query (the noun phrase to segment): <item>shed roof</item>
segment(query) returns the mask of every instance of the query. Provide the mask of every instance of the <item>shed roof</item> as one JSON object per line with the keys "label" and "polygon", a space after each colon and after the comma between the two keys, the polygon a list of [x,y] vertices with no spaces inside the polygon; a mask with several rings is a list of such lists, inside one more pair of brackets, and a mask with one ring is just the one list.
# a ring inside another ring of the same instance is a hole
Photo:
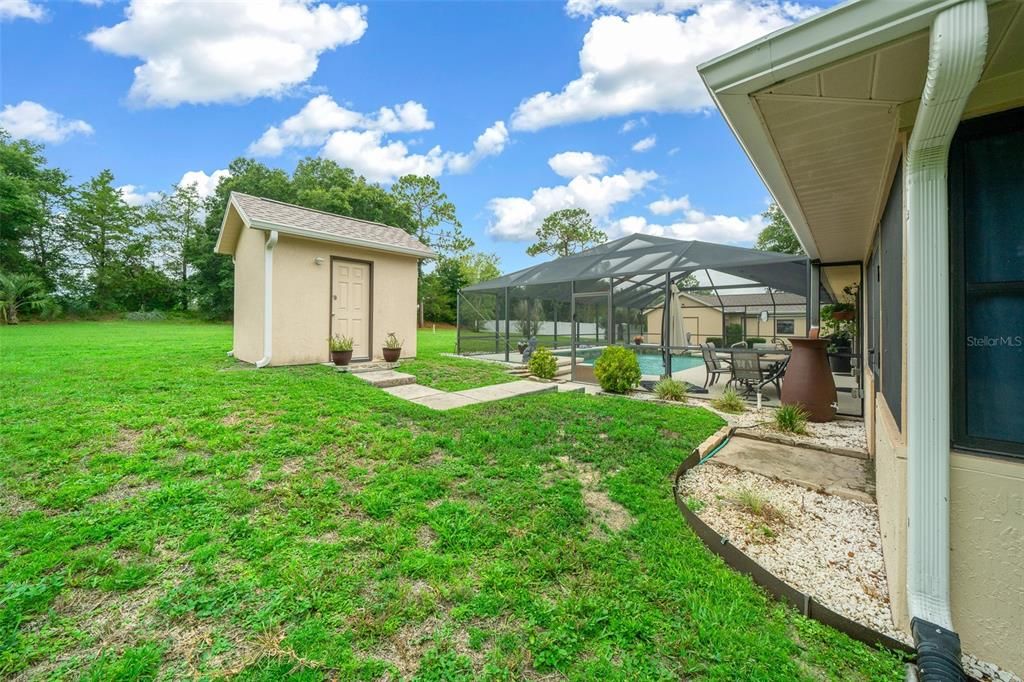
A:
{"label": "shed roof", "polygon": [[220,253],[231,253],[222,246],[228,214],[234,208],[246,226],[258,229],[275,230],[292,235],[343,243],[370,249],[382,250],[429,259],[437,254],[414,237],[400,228],[303,207],[238,192],[232,192],[216,250]]}

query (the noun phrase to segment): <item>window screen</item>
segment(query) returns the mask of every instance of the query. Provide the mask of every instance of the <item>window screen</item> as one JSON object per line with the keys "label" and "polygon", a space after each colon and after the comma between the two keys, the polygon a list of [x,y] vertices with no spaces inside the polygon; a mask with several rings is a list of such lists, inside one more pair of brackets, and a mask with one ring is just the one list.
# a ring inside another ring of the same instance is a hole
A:
{"label": "window screen", "polygon": [[876,233],[872,250],[865,273],[865,304],[867,308],[866,318],[868,327],[867,333],[868,353],[868,366],[873,374],[875,390],[879,390],[880,366],[879,362],[880,354],[879,344],[880,335],[880,236]]}
{"label": "window screen", "polygon": [[963,447],[1024,457],[1024,421],[1021,417],[1020,385],[1024,375],[1024,108],[1006,113],[977,119],[961,126],[955,139],[950,162],[950,190],[954,396],[952,403],[954,442]]}
{"label": "window screen", "polygon": [[879,307],[880,317],[878,366],[881,373],[881,390],[895,422],[902,429],[901,422],[903,322],[902,298],[903,284],[903,190],[901,162],[893,181],[881,221],[878,254],[879,276],[879,291],[892,292]]}
{"label": "window screen", "polygon": [[795,323],[793,319],[778,319],[776,322],[776,334],[781,335],[793,335],[795,332]]}

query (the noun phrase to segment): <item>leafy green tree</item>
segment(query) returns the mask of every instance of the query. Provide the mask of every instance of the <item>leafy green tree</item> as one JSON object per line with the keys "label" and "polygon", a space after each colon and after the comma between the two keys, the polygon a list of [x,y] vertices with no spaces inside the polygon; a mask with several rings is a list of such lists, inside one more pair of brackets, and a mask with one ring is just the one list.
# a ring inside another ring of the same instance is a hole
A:
{"label": "leafy green tree", "polygon": [[60,169],[47,168],[42,146],[23,140],[13,140],[7,132],[0,128],[0,242],[0,266],[9,272],[25,272],[39,278],[48,292],[54,292],[63,282],[68,263],[64,220],[70,191],[68,174]]}
{"label": "leafy green tree", "polygon": [[203,222],[203,202],[199,195],[196,184],[182,186],[175,186],[170,193],[162,193],[160,199],[147,210],[147,216],[155,229],[155,245],[167,271],[176,282],[178,305],[183,310],[188,310],[191,298],[189,285],[190,265],[190,245],[194,237],[201,230]]}
{"label": "leafy green tree", "polygon": [[296,203],[295,190],[287,173],[279,169],[272,169],[260,162],[244,158],[237,158],[228,165],[229,176],[222,179],[215,190],[205,201],[205,220],[200,230],[193,234],[185,250],[185,257],[192,266],[189,282],[191,295],[197,306],[205,315],[220,319],[229,317],[233,309],[233,264],[230,258],[213,253],[231,191],[236,191],[285,202]]}
{"label": "leafy green tree", "polygon": [[43,311],[53,309],[55,305],[51,298],[47,295],[42,281],[31,275],[16,273],[6,273],[0,272],[0,312],[6,324],[13,325],[19,324],[19,312],[24,310]]}
{"label": "leafy green tree", "polygon": [[443,257],[455,256],[469,250],[474,244],[472,240],[462,232],[462,226],[457,217],[455,206],[441,189],[439,182],[434,178],[428,176],[406,175],[401,177],[392,185],[391,193],[411,214],[412,220],[410,233]]}
{"label": "leafy green tree", "polygon": [[468,286],[499,277],[501,273],[500,268],[500,259],[497,254],[477,252],[470,252],[457,257],[466,282],[464,286]]}
{"label": "leafy green tree", "polygon": [[769,222],[764,229],[758,235],[755,246],[759,250],[791,254],[805,254],[790,223],[778,205],[772,201],[769,207],[761,216]]}
{"label": "leafy green tree", "polygon": [[69,237],[81,255],[89,290],[88,297],[93,308],[100,310],[118,310],[125,304],[134,305],[138,298],[133,293],[133,286],[139,283],[137,279],[149,261],[151,238],[141,230],[146,220],[141,210],[126,203],[121,193],[114,185],[114,176],[108,169],[79,186],[69,211]]}
{"label": "leafy green tree", "polygon": [[528,255],[535,256],[542,254],[551,254],[557,257],[563,257],[577,253],[587,248],[603,243],[607,240],[607,235],[595,226],[589,213],[583,208],[561,209],[547,216],[537,231],[537,241],[526,250]]}

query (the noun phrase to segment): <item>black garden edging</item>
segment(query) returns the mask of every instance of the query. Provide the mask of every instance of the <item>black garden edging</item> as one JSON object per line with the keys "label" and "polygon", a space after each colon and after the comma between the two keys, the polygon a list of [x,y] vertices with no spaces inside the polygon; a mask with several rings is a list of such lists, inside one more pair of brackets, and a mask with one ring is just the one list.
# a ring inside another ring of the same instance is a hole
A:
{"label": "black garden edging", "polygon": [[[790,605],[806,616],[840,631],[854,639],[871,645],[901,652],[910,656],[910,661],[916,657],[915,649],[878,631],[856,622],[830,609],[782,580],[767,570],[702,521],[697,515],[688,508],[679,491],[679,479],[690,469],[699,464],[703,454],[696,448],[688,458],[681,463],[673,475],[673,491],[676,504],[686,522],[707,547],[733,569],[750,576],[754,582],[763,588],[774,598]],[[734,429],[728,433],[731,438]]]}

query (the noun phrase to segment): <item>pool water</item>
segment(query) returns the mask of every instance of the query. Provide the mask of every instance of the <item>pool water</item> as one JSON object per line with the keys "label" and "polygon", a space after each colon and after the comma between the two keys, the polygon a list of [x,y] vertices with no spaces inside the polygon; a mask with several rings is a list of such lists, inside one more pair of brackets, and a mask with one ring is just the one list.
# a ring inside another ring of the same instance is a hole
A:
{"label": "pool water", "polygon": [[[660,376],[664,371],[662,356],[656,353],[638,353],[637,357],[642,374]],[[701,356],[671,355],[672,373],[704,365],[703,360]],[[580,363],[592,366],[601,353],[603,349],[578,349],[577,358]],[[569,355],[569,352],[560,353],[560,355]]]}

